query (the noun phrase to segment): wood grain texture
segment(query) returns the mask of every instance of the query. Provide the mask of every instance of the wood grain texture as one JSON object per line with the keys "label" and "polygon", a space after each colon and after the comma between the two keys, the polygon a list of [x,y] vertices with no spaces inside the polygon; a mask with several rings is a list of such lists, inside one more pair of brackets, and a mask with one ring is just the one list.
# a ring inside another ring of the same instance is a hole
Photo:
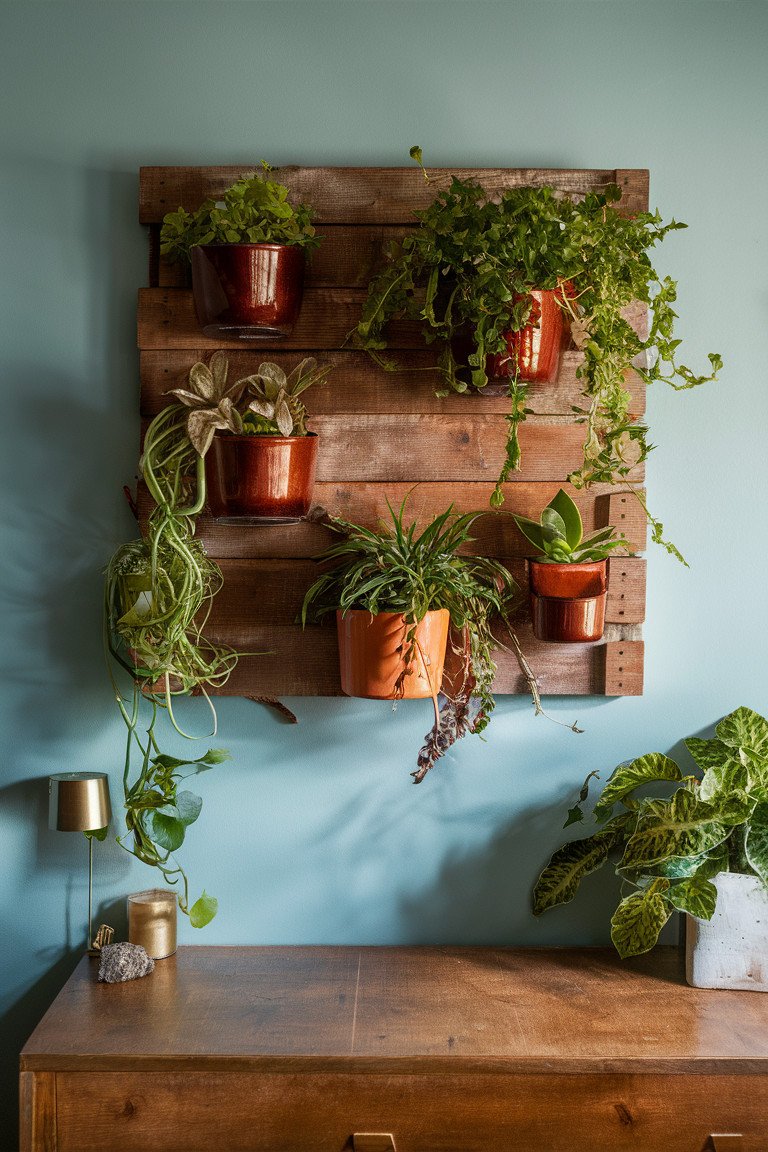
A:
{"label": "wood grain texture", "polygon": [[[57,1106],[56,1093],[56,1078],[54,1073],[45,1071],[22,1071],[20,1075],[19,1088],[20,1152],[58,1152],[56,1117]],[[0,1128],[0,1140],[3,1132]]]}
{"label": "wood grain texture", "polygon": [[[311,416],[346,413],[497,414],[504,415],[510,410],[504,384],[489,384],[481,393],[451,394],[443,399],[434,396],[438,380],[435,353],[426,349],[415,349],[403,353],[398,357],[402,372],[385,373],[364,352],[326,351],[319,355],[320,362],[332,366],[329,377],[304,397]],[[172,399],[165,394],[172,388],[186,387],[190,367],[199,360],[206,362],[211,352],[202,348],[176,350],[149,350],[141,353],[141,413],[146,417],[153,416]],[[534,413],[544,415],[570,415],[574,405],[583,405],[581,387],[576,372],[583,359],[581,352],[564,352],[558,379],[554,384],[531,383],[528,388],[528,406]],[[288,372],[301,358],[296,352],[274,351],[267,346],[246,350],[230,349],[229,354],[229,379],[233,381],[254,373],[265,360],[277,363]],[[645,406],[645,386],[634,372],[628,382],[633,416],[641,416]]]}
{"label": "wood grain texture", "polygon": [[602,691],[607,696],[642,696],[644,683],[644,645],[641,640],[608,642],[604,646],[604,682]]}
{"label": "wood grain texture", "polygon": [[398,1152],[565,1152],[700,1152],[711,1131],[737,1114],[744,1133],[743,1152],[764,1152],[765,1110],[768,1105],[768,1086],[762,1077],[703,1076],[669,1079],[658,1076],[471,1075],[446,1072],[437,1076],[414,1077],[395,1072],[385,1074],[215,1073],[217,1072],[61,1074],[61,1152],[145,1152],[149,1148],[170,1152],[207,1152],[215,1146],[235,1152],[337,1152],[350,1148],[355,1130],[384,1126],[392,1132]]}
{"label": "wood grain texture", "polygon": [[[313,516],[323,509],[331,514],[372,529],[388,519],[387,499],[396,508],[408,495],[408,517],[423,524],[453,504],[458,513],[487,509],[472,526],[472,542],[465,551],[506,559],[526,557],[532,549],[515,525],[511,512],[535,519],[561,486],[567,490],[579,507],[586,533],[611,523],[624,532],[635,553],[646,548],[647,520],[638,499],[630,493],[617,491],[609,485],[597,485],[585,492],[557,482],[516,482],[505,485],[505,503],[500,513],[489,510],[489,499],[494,487],[492,483],[421,482],[349,483],[322,482],[315,485]],[[198,519],[197,534],[213,558],[246,558],[315,557],[338,537],[326,527],[310,520],[292,525],[275,526],[220,523],[208,515]],[[138,488],[139,523],[144,524],[154,505],[143,483]]]}
{"label": "wood grain texture", "polygon": [[[284,339],[258,343],[258,353],[265,358],[274,350],[313,351],[342,349],[359,321],[366,296],[365,289],[310,287],[305,290],[300,315],[291,335]],[[219,348],[229,348],[242,351],[245,341],[206,337],[198,325],[191,291],[180,288],[141,288],[138,300],[138,345],[140,349],[198,349],[206,353]],[[421,325],[415,321],[395,320],[389,326],[387,332],[389,354],[396,359],[398,350],[424,349],[424,341]],[[623,314],[642,334],[646,324],[645,306],[634,305]]]}
{"label": "wood grain texture", "polygon": [[[411,224],[414,212],[428,207],[437,192],[448,188],[453,178],[477,180],[490,195],[515,187],[548,185],[578,198],[615,182],[623,189],[619,208],[628,215],[648,208],[648,170],[493,169],[428,169],[430,179],[427,184],[416,165],[410,167],[374,168],[346,167],[311,168],[295,166],[274,169],[272,178],[289,186],[292,202],[306,201],[313,208],[315,224]],[[236,180],[259,169],[258,159],[238,165],[210,167],[147,166],[140,169],[140,223],[160,223],[166,213],[181,207],[195,211],[206,198],[219,198]]]}

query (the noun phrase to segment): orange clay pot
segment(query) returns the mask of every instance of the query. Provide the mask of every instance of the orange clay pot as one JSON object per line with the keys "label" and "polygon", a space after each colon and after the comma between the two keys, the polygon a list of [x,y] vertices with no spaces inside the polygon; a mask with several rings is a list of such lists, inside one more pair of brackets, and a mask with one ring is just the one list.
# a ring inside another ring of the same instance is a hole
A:
{"label": "orange clay pot", "polygon": [[345,613],[336,611],[342,690],[346,695],[374,699],[421,698],[434,697],[441,687],[450,617],[448,610],[428,611],[416,628],[417,645],[415,658],[398,691],[397,682],[403,671],[407,626],[403,614],[386,612],[373,615],[365,610],[349,610]]}
{"label": "orange clay pot", "polygon": [[529,294],[532,298],[531,312],[528,324],[518,331],[505,333],[506,354],[488,356],[486,362],[486,372],[490,379],[518,379],[523,382],[553,383],[557,380],[561,356],[567,333],[565,314],[557,299],[562,297],[560,291],[532,289]]}
{"label": "orange clay pot", "polygon": [[293,523],[305,516],[310,508],[316,468],[318,437],[314,432],[301,436],[216,434],[205,460],[208,500],[213,517],[226,521],[242,520],[260,523]]}
{"label": "orange clay pot", "polygon": [[542,563],[529,559],[530,606],[534,633],[537,639],[550,642],[571,643],[595,642],[602,637],[604,629],[607,582],[607,565],[605,560],[595,562],[567,564]]}

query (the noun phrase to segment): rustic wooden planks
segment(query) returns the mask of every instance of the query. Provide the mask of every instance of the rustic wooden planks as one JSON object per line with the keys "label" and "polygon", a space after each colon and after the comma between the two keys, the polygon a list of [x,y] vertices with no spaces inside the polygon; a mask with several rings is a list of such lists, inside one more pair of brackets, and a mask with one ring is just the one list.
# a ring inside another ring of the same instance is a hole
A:
{"label": "rustic wooden planks", "polygon": [[[290,339],[257,343],[207,340],[198,328],[186,275],[158,256],[159,223],[166,212],[181,205],[195,209],[206,196],[218,197],[237,178],[255,167],[250,165],[211,168],[143,168],[141,174],[140,221],[149,225],[154,256],[149,287],[139,293],[138,340],[141,351],[141,412],[147,421],[167,402],[167,390],[184,383],[191,365],[221,346],[228,349],[231,379],[253,372],[267,358],[289,367],[307,353],[333,365],[329,379],[307,396],[312,429],[321,435],[315,500],[319,510],[372,526],[408,493],[413,517],[425,520],[453,503],[459,512],[486,508],[504,457],[506,400],[504,384],[494,384],[480,395],[434,397],[436,350],[425,347],[418,325],[396,322],[390,332],[392,352],[402,371],[387,374],[347,342],[360,314],[369,280],[383,265],[389,245],[414,227],[414,214],[456,175],[475,178],[489,191],[545,182],[576,198],[614,181],[623,188],[622,210],[630,214],[648,208],[648,172],[636,170],[431,170],[428,186],[418,169],[290,168],[275,171],[296,199],[311,202],[323,243],[309,263],[303,311]],[[244,660],[224,692],[250,695],[339,693],[334,628],[313,628],[304,635],[292,620],[316,568],[308,561],[334,539],[328,528],[314,521],[279,527],[228,525],[203,517],[198,526],[200,538],[225,571],[225,587],[217,598],[209,627],[210,637],[247,651],[267,651],[271,654]],[[609,640],[596,646],[538,645],[524,623],[519,633],[545,693],[635,694],[642,691],[643,646],[637,637],[645,606],[645,562],[631,557],[612,560],[608,606]],[[583,404],[578,377],[581,354],[574,347],[564,353],[559,380],[552,386],[532,385],[529,390],[530,416],[520,431],[524,465],[505,487],[505,510],[535,516],[580,463],[583,428],[574,423],[573,408]],[[611,522],[623,530],[636,552],[646,547],[646,520],[637,498],[621,488],[602,486],[574,494],[588,531]],[[504,559],[522,584],[527,547],[510,516],[487,514],[477,520],[474,550]],[[527,690],[513,655],[501,652],[495,688],[501,693]],[[634,373],[628,381],[634,417],[641,417],[646,403],[643,383]],[[645,331],[646,310],[638,305],[625,313],[639,332]],[[146,519],[149,501],[139,486],[140,519]],[[643,469],[636,467],[629,479],[642,483]]]}

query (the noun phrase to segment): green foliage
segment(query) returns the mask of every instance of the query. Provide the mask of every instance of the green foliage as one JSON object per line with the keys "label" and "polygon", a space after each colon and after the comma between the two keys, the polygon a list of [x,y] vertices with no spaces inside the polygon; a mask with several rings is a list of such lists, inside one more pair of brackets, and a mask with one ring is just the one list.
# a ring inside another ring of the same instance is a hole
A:
{"label": "green foliage", "polygon": [[[699,768],[695,775],[685,775],[675,762],[661,753],[651,753],[615,768],[594,808],[594,817],[600,828],[590,837],[568,843],[554,853],[538,880],[532,894],[535,915],[573,899],[583,878],[614,857],[616,873],[632,890],[621,901],[612,919],[612,939],[621,956],[634,955],[652,949],[664,924],[675,909],[708,920],[716,909],[717,889],[711,881],[721,870],[755,874],[768,888],[768,720],[743,706],[718,723],[714,739],[689,738],[687,745]],[[662,798],[646,795],[646,785],[663,784],[667,794]],[[569,811],[569,824],[581,816],[579,804]],[[580,801],[585,802],[590,778],[581,789]],[[623,810],[614,816],[616,804]]]}
{"label": "green foliage", "polygon": [[[517,597],[517,588],[508,570],[496,560],[458,553],[471,541],[469,533],[479,513],[456,514],[451,506],[418,532],[416,524],[404,525],[406,499],[397,511],[389,507],[391,523],[376,531],[339,519],[331,520],[331,527],[344,538],[317,558],[333,566],[314,582],[305,595],[301,616],[302,622],[316,621],[337,610],[363,609],[375,614],[385,611],[403,613],[408,627],[405,649],[406,668],[415,658],[415,625],[431,610],[448,609],[453,628],[466,633],[469,644],[468,676],[473,697],[479,702],[480,711],[469,728],[479,733],[487,724],[494,706],[491,688],[496,668],[492,653],[497,644],[491,632],[491,621],[497,617],[509,625],[509,616]],[[450,722],[446,715],[443,726]]]}
{"label": "green foliage", "polygon": [[561,488],[542,512],[539,523],[522,516],[514,515],[515,521],[521,532],[539,553],[542,562],[563,563],[581,563],[598,561],[607,558],[613,550],[619,547],[630,548],[629,544],[624,537],[614,537],[615,529],[609,525],[597,530],[586,537],[583,536],[583,525],[578,508],[572,498]]}
{"label": "green foliage", "polygon": [[189,212],[181,207],[164,217],[161,232],[161,253],[174,261],[189,260],[190,249],[195,245],[246,243],[274,243],[310,248],[318,245],[319,240],[311,223],[311,209],[303,203],[295,207],[289,202],[289,189],[269,179],[270,166],[263,164],[263,171],[240,179],[223,194],[223,202],[207,198],[196,212]]}
{"label": "green foliage", "polygon": [[[190,772],[208,769],[228,758],[227,752],[212,750],[196,760],[183,760],[161,753],[156,736],[157,717],[165,712],[173,728],[185,737],[175,718],[173,700],[180,695],[203,694],[214,712],[206,688],[223,686],[235,666],[239,655],[230,648],[210,643],[203,634],[211,603],[222,582],[221,572],[195,537],[195,520],[205,503],[204,463],[187,434],[188,407],[171,403],[152,420],[145,435],[141,471],[155,506],[149,517],[145,537],[122,545],[108,562],[105,584],[104,632],[115,699],[127,729],[124,781],[127,837],[118,842],[144,862],[159,869],[168,884],[180,883],[179,907],[189,914],[187,876],[171,856],[183,845],[187,829],[199,816],[202,800],[192,792],[178,790],[178,781]],[[198,364],[195,376],[201,390],[209,389],[208,403],[222,402],[227,366],[214,359],[212,370]],[[132,694],[126,697],[114,678],[113,663],[131,676]],[[200,927],[210,919],[215,905],[207,898],[194,917]],[[150,708],[145,737],[141,734],[143,710]],[[138,770],[132,764],[138,753]]]}
{"label": "green foliage", "polygon": [[186,416],[186,434],[198,455],[204,458],[218,429],[238,435],[248,434],[263,435],[306,436],[307,411],[299,397],[310,387],[323,379],[330,369],[318,366],[314,359],[306,358],[296,365],[288,376],[277,364],[266,362],[260,365],[256,374],[244,377],[231,384],[227,384],[228,360],[224,351],[216,351],[211,357],[209,364],[195,363],[189,371],[189,388],[172,389],[169,393],[188,409]]}
{"label": "green foliage", "polygon": [[[574,414],[585,430],[583,464],[567,478],[577,487],[624,480],[651,450],[646,427],[633,421],[626,381],[632,368],[649,384],[658,379],[677,389],[688,389],[715,378],[722,365],[720,355],[709,354],[710,373],[699,376],[677,359],[680,340],[674,337],[676,282],[656,272],[648,252],[671,232],[686,226],[674,220],[665,225],[658,212],[623,216],[615,206],[622,195],[614,184],[575,201],[549,186],[510,188],[493,200],[476,181],[454,178],[425,211],[415,213],[419,226],[394,249],[389,264],[372,283],[353,339],[384,367],[396,371],[397,363],[385,357],[388,323],[400,316],[420,323],[426,341],[440,345],[438,395],[487,385],[486,356],[506,353],[505,333],[521,330],[531,318],[531,289],[557,290],[558,300],[571,321],[574,340],[585,355],[579,373],[585,402]],[[523,381],[510,381],[511,409],[503,479],[521,464],[517,428],[527,414]],[[649,306],[650,323],[647,339],[637,334],[622,312],[636,300]],[[473,346],[466,366],[457,363],[451,341],[468,335]],[[663,525],[650,517],[654,539],[682,559],[663,537]],[[411,148],[411,155],[424,170],[420,148]],[[499,485],[491,502],[497,507],[504,498]]]}

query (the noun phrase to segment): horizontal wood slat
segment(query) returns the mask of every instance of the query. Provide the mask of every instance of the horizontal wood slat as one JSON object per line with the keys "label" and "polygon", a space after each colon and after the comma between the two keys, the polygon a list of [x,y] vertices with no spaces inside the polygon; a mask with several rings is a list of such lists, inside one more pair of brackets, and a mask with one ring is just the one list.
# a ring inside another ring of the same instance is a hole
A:
{"label": "horizontal wood slat", "polygon": [[[253,629],[273,625],[278,626],[295,624],[299,616],[305,593],[323,569],[310,560],[298,559],[253,560],[223,560],[220,565],[224,576],[224,586],[214,599],[212,613],[206,635],[238,636],[237,645],[244,648]],[[642,622],[644,617],[645,561],[637,558],[625,558],[611,562],[605,620],[612,623],[630,624]],[[528,586],[524,560],[512,560],[506,564],[521,589]]]}
{"label": "horizontal wood slat", "polygon": [[[331,625],[311,626],[304,632],[296,626],[274,626],[250,627],[242,632],[212,626],[207,632],[212,639],[237,646],[238,638],[247,641],[248,651],[262,654],[242,658],[230,679],[216,695],[283,697],[295,695],[341,696],[335,626]],[[622,649],[620,679],[606,677],[607,655],[618,641],[589,645],[548,644],[535,641],[527,623],[518,632],[522,647],[537,677],[542,695],[639,695],[632,687],[642,684],[642,643],[634,640],[620,641]],[[527,685],[512,652],[500,650],[495,654],[498,668],[493,690],[499,694],[527,694]],[[617,668],[618,657],[614,657],[611,668]]]}
{"label": "horizontal wood slat", "polygon": [[[340,350],[359,321],[366,294],[365,290],[352,288],[310,288],[305,291],[298,321],[290,337],[283,340],[256,341],[256,354],[267,360],[273,349],[310,350]],[[138,346],[142,349],[187,349],[214,350],[218,348],[232,348],[242,351],[245,344],[253,346],[255,342],[206,337],[198,327],[191,290],[178,288],[144,288],[139,291],[138,318]],[[420,324],[414,321],[394,321],[388,328],[389,350],[425,348]],[[635,305],[625,311],[628,320],[641,331],[645,323],[645,306]]]}
{"label": "horizontal wood slat", "polygon": [[[647,521],[638,498],[626,492],[617,494],[609,485],[598,485],[586,492],[558,482],[518,482],[505,486],[506,499],[502,512],[482,514],[473,527],[471,552],[502,558],[521,558],[530,554],[530,546],[516,527],[510,513],[536,518],[561,486],[567,489],[581,511],[585,534],[611,523],[622,530],[635,552],[642,552],[646,547]],[[372,529],[388,519],[387,499],[396,508],[408,494],[408,519],[424,523],[453,504],[458,513],[488,509],[493,483],[421,483],[415,486],[411,482],[367,483],[320,483],[314,487],[315,510],[321,507],[329,513]],[[224,524],[205,516],[198,520],[197,534],[213,558],[249,558],[314,557],[338,537],[327,528],[311,521],[271,527],[266,525]],[[139,486],[139,520],[144,523],[153,506],[145,486]]]}
{"label": "horizontal wood slat", "polygon": [[[294,202],[305,201],[313,208],[316,224],[407,224],[413,221],[413,212],[427,208],[437,192],[448,187],[454,177],[475,179],[491,195],[512,187],[548,185],[578,198],[616,182],[622,190],[621,207],[627,214],[645,210],[648,199],[648,170],[574,170],[533,168],[523,169],[429,169],[429,184],[415,165],[411,167],[374,168],[346,167],[311,168],[295,166],[275,168],[272,178],[286,185]],[[235,181],[259,169],[259,161],[236,166],[204,167],[142,167],[140,171],[140,222],[146,224],[161,222],[165,214],[180,207],[195,211],[206,198],[219,198]]]}
{"label": "horizontal wood slat", "polygon": [[[381,370],[365,352],[322,351],[317,358],[332,369],[326,380],[305,394],[304,400],[311,415],[335,413],[400,413],[507,414],[510,404],[504,383],[489,384],[481,393],[451,394],[443,399],[434,396],[439,380],[434,352],[420,349],[403,352],[398,358],[402,371],[390,374]],[[165,394],[172,388],[186,387],[190,368],[197,361],[207,362],[211,354],[209,349],[195,348],[171,351],[149,350],[141,353],[141,409],[144,416],[153,416],[172,399]],[[559,379],[553,384],[531,383],[528,387],[528,406],[535,414],[571,414],[575,405],[585,406],[580,382],[575,374],[584,357],[577,350],[563,353]],[[229,350],[229,380],[233,381],[254,373],[265,360],[277,363],[288,372],[301,359],[298,352],[272,351],[270,345]],[[645,408],[645,385],[633,372],[628,382],[633,415],[640,416]]]}

